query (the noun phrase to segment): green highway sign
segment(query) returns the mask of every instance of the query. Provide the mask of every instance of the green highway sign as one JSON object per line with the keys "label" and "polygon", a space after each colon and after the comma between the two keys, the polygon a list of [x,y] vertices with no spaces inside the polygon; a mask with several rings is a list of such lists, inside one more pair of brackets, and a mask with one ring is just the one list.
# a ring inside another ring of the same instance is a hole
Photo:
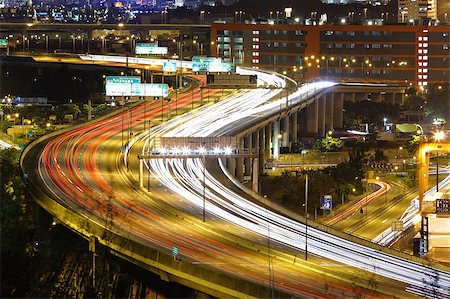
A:
{"label": "green highway sign", "polygon": [[178,246],[173,246],[172,251],[173,256],[176,257],[178,256]]}
{"label": "green highway sign", "polygon": [[8,44],[8,40],[6,39],[0,39],[0,48],[7,48]]}

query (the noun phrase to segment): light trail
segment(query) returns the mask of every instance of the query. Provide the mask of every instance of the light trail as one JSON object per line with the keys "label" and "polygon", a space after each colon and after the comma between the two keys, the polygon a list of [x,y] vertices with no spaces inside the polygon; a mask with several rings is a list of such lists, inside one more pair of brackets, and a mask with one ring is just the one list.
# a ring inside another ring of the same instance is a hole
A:
{"label": "light trail", "polygon": [[[420,218],[419,207],[419,201],[417,195],[411,202],[400,218],[398,220],[404,221],[404,230],[408,229],[408,228],[417,223]],[[397,231],[393,231],[391,227],[389,227],[372,240],[374,242],[379,244],[383,246],[387,246],[393,242],[401,236],[403,232]],[[450,188],[450,174],[439,183],[440,188],[445,189]],[[424,195],[425,198],[436,195],[436,190],[435,186],[426,191]],[[449,167],[446,168],[449,169]]]}
{"label": "light trail", "polygon": [[[303,225],[253,204],[222,185],[209,172],[205,172],[208,198],[207,207],[209,215],[217,215],[225,226],[195,223],[193,219],[181,222],[178,216],[170,210],[170,206],[196,207],[197,213],[202,202],[202,159],[192,159],[184,163],[173,159],[146,161],[155,166],[153,173],[158,180],[168,183],[159,189],[163,197],[145,198],[139,196],[121,179],[107,178],[109,172],[101,168],[115,160],[120,142],[121,119],[125,114],[114,117],[71,131],[49,142],[40,156],[38,171],[42,180],[57,201],[88,219],[106,227],[107,213],[112,213],[110,230],[151,247],[170,251],[170,246],[176,242],[182,245],[183,258],[201,263],[220,261],[215,267],[234,276],[241,272],[246,279],[262,284],[271,284],[267,277],[267,254],[235,242],[237,238],[241,240],[254,239],[259,236],[272,240],[278,256],[276,288],[288,292],[308,297],[326,298],[333,297],[349,298],[357,293],[367,297],[377,297],[363,290],[351,288],[353,283],[361,287],[365,281],[365,272],[353,269],[361,275],[350,279],[341,276],[344,269],[334,270],[328,268],[325,274],[316,269],[321,267],[293,264],[280,250],[300,251],[305,242],[301,240]],[[349,264],[363,263],[360,268],[378,274],[376,253],[384,260],[380,273],[389,272],[389,258],[396,261],[395,257],[383,256],[382,252],[373,253],[366,248],[338,238],[316,230],[308,240],[312,249],[318,252],[324,248],[337,252],[325,252],[324,256],[337,254]],[[225,134],[234,130],[238,122],[247,124],[283,105],[286,99],[280,97],[257,106],[247,105],[261,114],[247,114],[245,121],[227,114],[228,123],[225,128],[214,122],[218,115],[214,109],[208,111],[211,117],[205,117],[205,126],[213,126],[214,129],[202,129],[202,134]],[[152,135],[163,135],[182,126],[188,128],[197,115],[193,113],[187,113],[183,117],[152,128]],[[297,98],[289,96],[288,102],[303,101],[314,93],[326,89],[318,84],[305,86]],[[254,92],[254,97],[246,98],[247,102],[257,99],[263,94],[268,98],[271,91],[255,89],[236,96],[236,102]],[[438,280],[431,277],[437,273],[430,269],[430,278],[423,281],[425,283],[438,281],[437,290],[441,290],[447,274],[439,272]],[[264,74],[270,81],[268,85],[283,87],[283,78]],[[142,106],[132,109],[133,118],[143,118]],[[139,138],[145,140],[144,153],[154,141],[140,133]],[[155,117],[164,111],[154,106],[147,117]],[[383,289],[400,285],[384,279]],[[406,280],[416,268],[406,267]],[[170,194],[181,194],[177,199],[184,199],[178,203]],[[227,108],[242,112],[240,108],[232,105]],[[190,95],[183,101],[184,105],[190,102]],[[312,253],[311,260],[317,259],[318,254]],[[100,154],[102,150],[109,150],[108,154]],[[261,239],[262,245],[267,245],[267,241]],[[207,108],[197,110],[200,114]],[[125,63],[123,58],[117,62]],[[342,243],[334,245],[337,240]]]}
{"label": "light trail", "polygon": [[390,190],[390,186],[386,183],[381,181],[377,181],[372,182],[380,188],[372,193],[368,194],[352,205],[344,210],[343,210],[332,217],[323,222],[328,225],[333,225],[342,220],[347,218],[353,214],[353,213],[374,201],[382,195],[386,193]]}
{"label": "light trail", "polygon": [[[179,159],[154,159],[147,161],[147,166],[154,176],[165,186],[175,193],[181,196],[201,210],[203,206],[203,191],[207,199],[205,207],[208,213],[214,215],[227,222],[232,223],[263,237],[271,239],[290,248],[298,250],[305,250],[305,225],[272,212],[253,203],[225,187],[208,172],[205,172],[205,191],[203,187],[203,181],[204,166],[201,158],[197,159],[188,159],[184,162]],[[345,240],[314,228],[308,228],[308,251],[313,254],[324,257],[395,280],[403,282],[412,286],[409,290],[419,289],[427,293],[432,291],[442,294],[450,294],[450,274],[445,272],[396,257],[374,249]],[[287,100],[282,98],[277,100],[269,101],[274,95],[268,92],[260,94],[256,97],[252,93],[239,99],[240,105],[236,106],[229,103],[223,106],[211,106],[215,113],[199,111],[177,127],[165,129],[163,125],[155,135],[160,134],[165,137],[188,137],[192,136],[203,137],[224,135],[234,129],[233,124],[245,122],[249,116],[266,117]],[[302,88],[293,95],[294,100],[288,104],[296,104],[307,99],[314,93],[333,85],[333,83],[317,83]],[[143,154],[150,151],[150,140],[142,150]],[[232,180],[219,159],[219,163],[223,172]],[[309,94],[310,89],[314,90]]]}

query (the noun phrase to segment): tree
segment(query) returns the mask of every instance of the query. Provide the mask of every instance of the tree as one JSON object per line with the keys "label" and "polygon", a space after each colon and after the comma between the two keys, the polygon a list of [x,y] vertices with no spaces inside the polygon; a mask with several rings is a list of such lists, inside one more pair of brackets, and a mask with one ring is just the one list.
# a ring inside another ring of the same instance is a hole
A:
{"label": "tree", "polygon": [[341,150],[344,144],[341,140],[337,138],[327,137],[328,138],[323,138],[316,141],[315,148],[320,151],[323,152],[335,152]]}

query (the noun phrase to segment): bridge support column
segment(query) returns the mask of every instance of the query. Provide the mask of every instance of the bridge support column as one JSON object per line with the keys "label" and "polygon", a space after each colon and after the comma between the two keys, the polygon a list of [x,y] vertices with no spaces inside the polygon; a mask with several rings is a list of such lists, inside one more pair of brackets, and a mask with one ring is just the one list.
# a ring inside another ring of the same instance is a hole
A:
{"label": "bridge support column", "polygon": [[[271,149],[271,140],[272,134],[271,136],[272,130],[271,125],[270,123],[266,125],[264,129],[264,139],[265,157],[266,159],[270,158],[272,154]],[[267,163],[265,159],[263,163]]]}
{"label": "bridge support column", "polygon": [[227,167],[229,171],[229,172],[232,176],[236,176],[236,158],[227,158]]}
{"label": "bridge support column", "polygon": [[292,142],[297,143],[298,141],[298,112],[296,111],[291,114],[290,118],[292,122]]}
{"label": "bridge support column", "polygon": [[285,148],[290,146],[289,137],[290,131],[290,127],[289,116],[287,116],[283,118],[283,126],[282,143],[282,147]]}
{"label": "bridge support column", "polygon": [[383,99],[381,93],[375,92],[377,93],[371,93],[371,100],[375,102],[383,102]]}
{"label": "bridge support column", "polygon": [[144,186],[144,182],[143,184],[144,178],[144,174],[143,176],[144,168],[144,163],[143,159],[139,159],[139,186],[142,187]]}
{"label": "bridge support column", "polygon": [[278,160],[280,147],[279,141],[280,127],[280,121],[275,121],[273,124],[272,146],[273,148],[273,157]]}
{"label": "bridge support column", "polygon": [[326,99],[326,121],[325,125],[327,130],[333,130],[334,128],[334,122],[333,124],[334,118],[334,93],[325,95]]}
{"label": "bridge support column", "polygon": [[318,120],[319,114],[318,100],[314,100],[307,108],[307,132],[309,133],[313,133],[317,134],[319,131],[319,124]]}
{"label": "bridge support column", "polygon": [[394,104],[397,104],[402,105],[404,103],[405,97],[405,93],[394,93]]}
{"label": "bridge support column", "polygon": [[319,132],[321,136],[325,136],[326,132],[326,125],[325,127],[326,121],[326,100],[325,96],[321,96],[318,101],[319,105],[318,113],[319,115],[318,122],[319,128]]}
{"label": "bridge support column", "polygon": [[[252,150],[253,146],[253,144],[252,137],[253,133],[249,133],[244,139],[244,151],[248,152]],[[252,167],[252,159],[250,158],[244,158],[244,174],[245,176],[249,176],[251,175]]]}
{"label": "bridge support column", "polygon": [[333,124],[334,128],[343,128],[343,112],[344,98],[344,94],[342,93],[338,93],[334,95],[333,114]]}
{"label": "bridge support column", "polygon": [[259,158],[252,158],[253,162],[252,179],[252,189],[254,192],[258,192],[258,187],[259,183],[258,178],[259,180]]}
{"label": "bridge support column", "polygon": [[264,134],[265,132],[265,128],[263,127],[258,129],[258,158],[259,156],[258,163],[258,167],[259,173],[262,173],[264,169],[264,164],[266,160],[266,154],[265,156],[266,151],[265,146],[265,138]]}
{"label": "bridge support column", "polygon": [[[244,162],[243,158],[236,158],[236,178],[241,182],[243,181],[244,169]],[[243,153],[244,143],[244,139],[241,138],[238,145],[239,153]]]}

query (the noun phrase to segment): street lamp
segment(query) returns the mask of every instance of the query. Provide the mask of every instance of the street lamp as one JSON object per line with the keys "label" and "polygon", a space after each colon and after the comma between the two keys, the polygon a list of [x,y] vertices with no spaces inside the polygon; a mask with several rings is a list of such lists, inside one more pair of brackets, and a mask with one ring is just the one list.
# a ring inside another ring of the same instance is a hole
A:
{"label": "street lamp", "polygon": [[[436,192],[440,191],[439,190],[439,161],[438,159],[439,155],[439,151],[436,151]],[[444,131],[438,131],[434,133],[434,138],[436,142],[439,142],[446,137]]]}

